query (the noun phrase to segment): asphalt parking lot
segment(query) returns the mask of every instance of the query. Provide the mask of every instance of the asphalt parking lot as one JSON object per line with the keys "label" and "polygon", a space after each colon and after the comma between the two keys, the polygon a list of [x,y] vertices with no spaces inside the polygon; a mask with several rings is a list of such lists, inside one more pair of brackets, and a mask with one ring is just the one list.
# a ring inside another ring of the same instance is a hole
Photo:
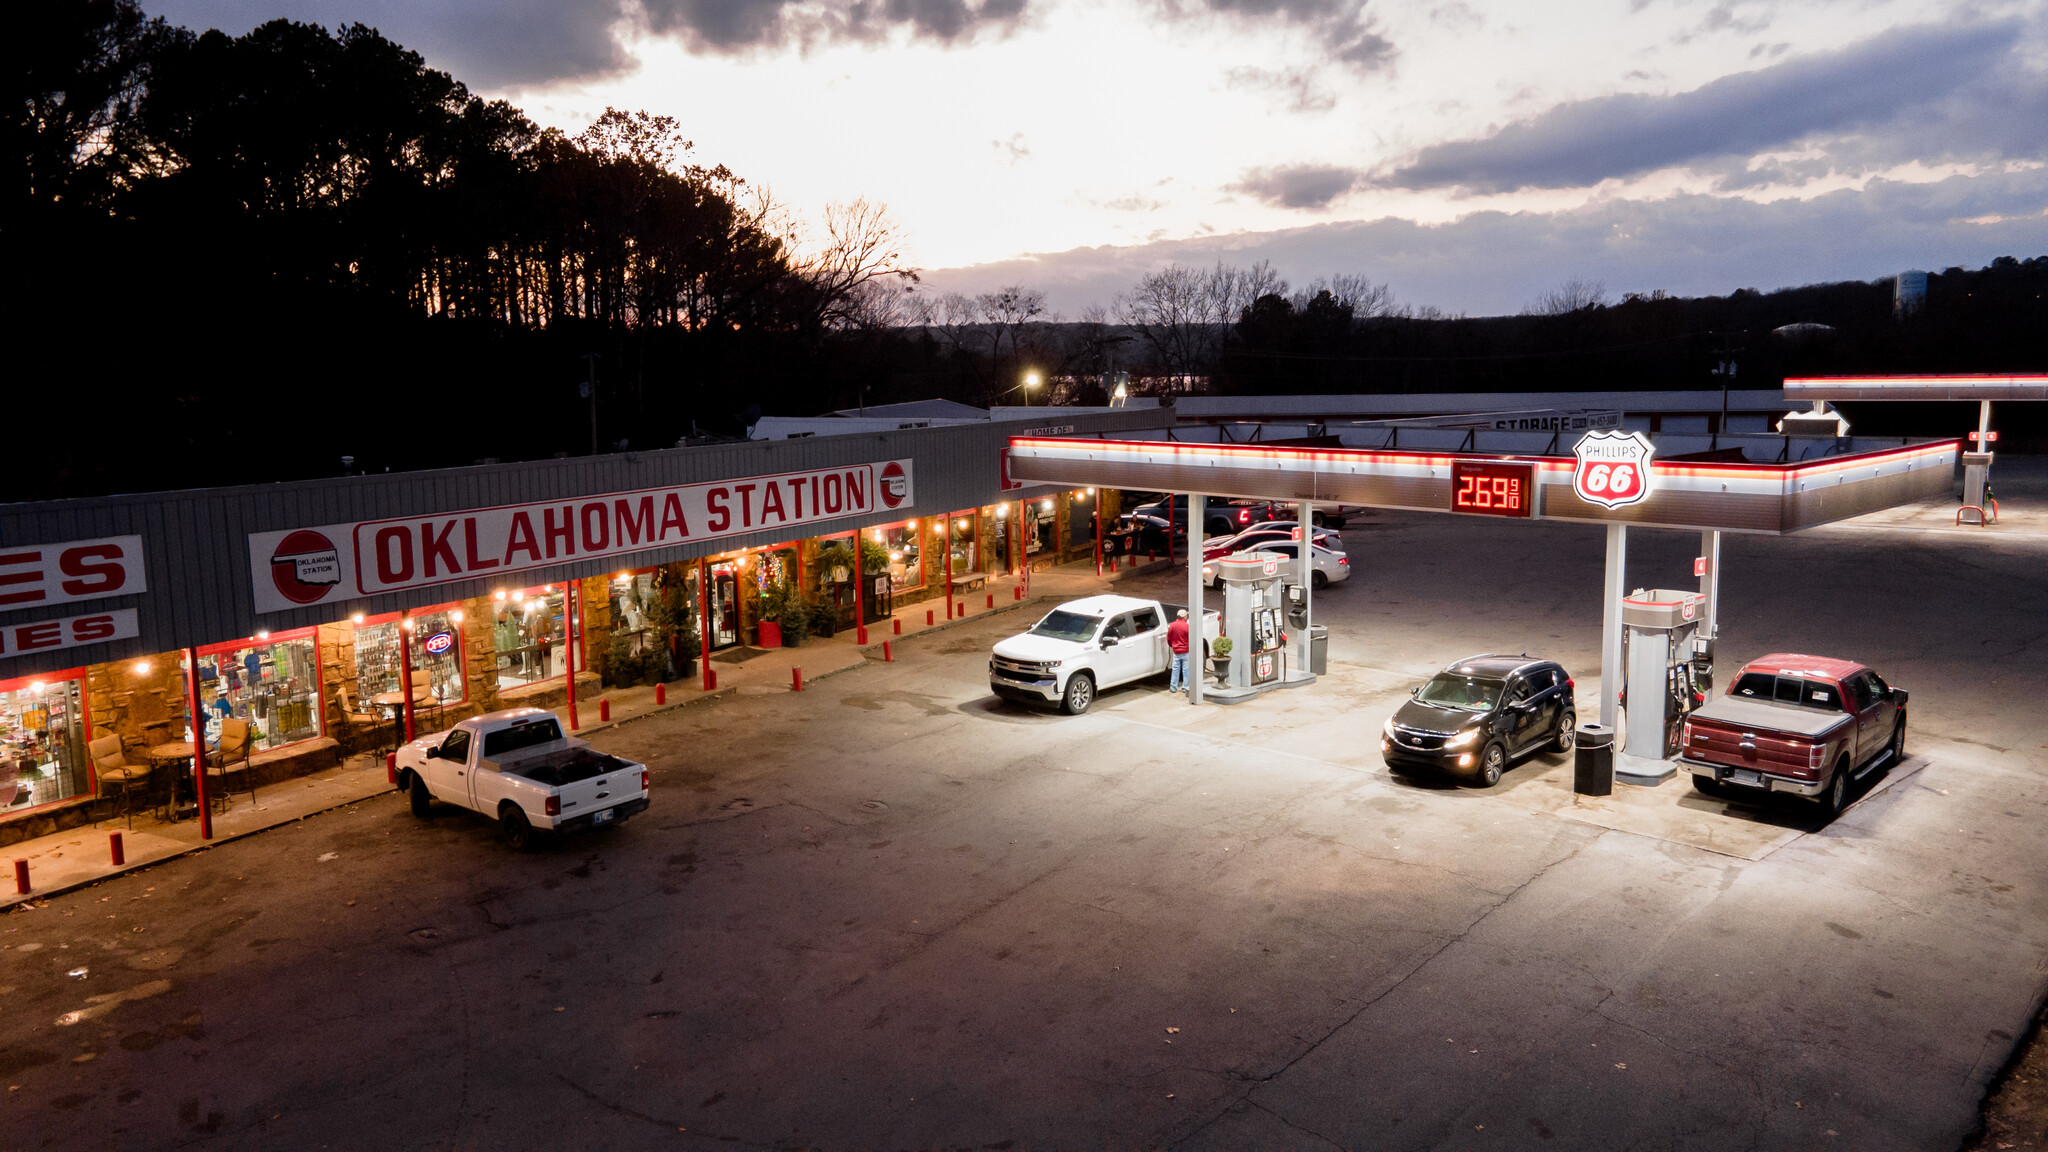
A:
{"label": "asphalt parking lot", "polygon": [[[1563,661],[1590,702],[1597,676],[1600,531],[1385,514],[1346,527],[1356,578],[1317,599],[1333,635],[1330,677],[1247,705],[1192,709],[1154,685],[1113,691],[1078,719],[998,704],[985,693],[987,647],[1029,617],[1001,614],[904,644],[897,659],[782,692],[699,705],[603,733],[599,744],[652,765],[654,809],[621,828],[523,856],[502,849],[482,820],[452,811],[423,826],[387,796],[0,918],[0,1063],[9,1146],[825,1147],[1955,1148],[1974,1126],[1983,1095],[2048,988],[2048,708],[2048,540],[1853,526],[1724,544],[1722,679],[1744,656],[1787,647],[1863,659],[1912,692],[1909,756],[1832,824],[1802,806],[1708,802],[1678,780],[1606,807],[1574,805],[1563,756],[1524,761],[1491,790],[1386,771],[1377,754],[1379,724],[1427,672],[1472,651],[1527,651]],[[1631,584],[1688,587],[1696,535],[1632,533]],[[1125,582],[1178,600],[1185,581],[1160,575]]]}

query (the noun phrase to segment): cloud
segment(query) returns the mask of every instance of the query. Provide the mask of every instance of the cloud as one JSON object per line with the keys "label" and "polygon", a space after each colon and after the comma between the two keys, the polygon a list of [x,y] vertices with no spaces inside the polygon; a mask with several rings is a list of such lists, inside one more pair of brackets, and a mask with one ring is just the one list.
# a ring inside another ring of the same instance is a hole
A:
{"label": "cloud", "polygon": [[1375,71],[1390,65],[1397,54],[1394,44],[1378,31],[1377,24],[1367,10],[1367,0],[1163,0],[1161,9],[1170,19],[1187,19],[1199,13],[1216,14],[1250,24],[1282,22],[1308,28],[1321,39],[1331,59],[1365,71]]}
{"label": "cloud", "polygon": [[1700,194],[1650,201],[1604,201],[1565,212],[1482,212],[1434,227],[1396,218],[1158,242],[1140,246],[1085,248],[987,265],[927,272],[926,285],[937,291],[981,291],[998,284],[1024,283],[1047,291],[1049,306],[1071,315],[1126,289],[1142,274],[1170,263],[1198,266],[1267,260],[1295,283],[1336,273],[1362,274],[1391,285],[1401,301],[1473,314],[1507,314],[1568,276],[1601,281],[1615,294],[1659,289],[1690,295],[1884,276],[1911,267],[1981,266],[1998,255],[2048,255],[2048,169],[2035,168],[1916,184],[1874,181],[1866,189],[1769,203]]}
{"label": "cloud", "polygon": [[[1962,27],[1926,25],[1897,29],[1838,51],[1790,60],[1760,70],[1724,77],[1692,91],[1666,96],[1623,94],[1563,104],[1481,139],[1441,143],[1422,148],[1413,162],[1390,173],[1379,183],[1409,189],[1460,187],[1479,192],[1578,187],[1714,157],[1751,154],[1819,133],[1881,128],[1967,89],[1992,73],[2025,86],[2030,76],[2010,60],[2021,29],[2015,21]],[[1995,104],[1981,111],[2003,119]],[[1986,104],[2000,94],[1985,92]]]}
{"label": "cloud", "polygon": [[1337,101],[1333,94],[1317,85],[1315,73],[1310,69],[1301,67],[1270,69],[1251,66],[1229,68],[1225,75],[1227,86],[1235,90],[1263,91],[1283,96],[1289,111],[1299,113],[1322,113],[1334,109]]}
{"label": "cloud", "polygon": [[1354,187],[1364,175],[1352,168],[1311,165],[1297,165],[1249,170],[1238,183],[1229,186],[1228,190],[1247,193],[1276,206],[1299,209],[1321,209]]}
{"label": "cloud", "polygon": [[918,39],[964,45],[985,31],[1003,35],[1019,26],[1031,0],[360,0],[142,0],[146,11],[196,29],[217,27],[236,36],[261,23],[281,17],[333,27],[359,22],[372,26],[474,87],[489,89],[597,77],[621,71],[632,63],[619,38],[633,27],[676,38],[696,52],[729,53],[828,40],[876,41],[902,28]]}

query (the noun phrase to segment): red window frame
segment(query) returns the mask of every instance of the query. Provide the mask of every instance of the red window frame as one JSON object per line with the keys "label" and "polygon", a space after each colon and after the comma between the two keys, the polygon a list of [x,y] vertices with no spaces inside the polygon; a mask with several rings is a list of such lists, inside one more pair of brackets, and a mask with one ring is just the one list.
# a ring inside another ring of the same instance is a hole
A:
{"label": "red window frame", "polygon": [[[466,620],[466,612],[462,601],[454,601],[415,608],[364,616],[359,619],[350,616],[350,622],[357,628],[400,621],[404,617],[416,618],[425,613],[464,611]],[[458,642],[456,649],[458,653],[457,659],[461,669],[464,693],[455,703],[467,703],[470,698],[471,670],[467,664],[465,645]]]}
{"label": "red window frame", "polygon": [[[79,684],[80,710],[86,733],[86,743],[91,743],[92,733],[89,678],[85,666],[50,673],[0,680],[0,691],[12,692],[24,689],[39,681],[46,683],[76,680]],[[0,814],[0,822],[28,813],[66,805],[89,803],[98,798],[96,767],[88,750],[86,754],[87,789],[81,794]]]}
{"label": "red window frame", "polygon": [[279,745],[266,751],[273,751],[327,736],[327,725],[324,674],[317,674],[320,659],[318,650],[317,625],[271,633],[266,637],[250,637],[203,646],[197,650],[200,657],[214,656],[257,646],[297,640],[313,640],[315,644],[316,681],[314,691],[317,735]]}
{"label": "red window frame", "polygon": [[[569,621],[567,609],[567,588],[570,581],[561,581],[564,598],[565,631],[574,623],[577,636],[577,649],[575,663],[580,670],[588,671],[589,666],[587,652],[587,628],[583,627],[583,621]],[[493,592],[490,598],[493,604],[511,603],[510,594],[516,592],[524,599],[536,592],[547,593],[558,591],[553,583],[509,589],[499,589]],[[522,684],[522,688],[534,685],[549,683],[566,675],[568,670],[563,673],[549,676]],[[579,595],[579,611],[584,607],[581,602],[583,598]],[[465,674],[465,693],[468,688],[468,678]],[[565,651],[568,646],[565,638]],[[494,667],[491,673],[497,674]],[[606,576],[608,581],[614,577]]]}

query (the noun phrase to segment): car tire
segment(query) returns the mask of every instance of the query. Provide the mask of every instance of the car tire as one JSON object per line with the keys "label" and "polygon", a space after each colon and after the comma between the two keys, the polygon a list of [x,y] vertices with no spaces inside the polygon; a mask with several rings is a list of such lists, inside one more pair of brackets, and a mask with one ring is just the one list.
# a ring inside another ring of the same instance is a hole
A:
{"label": "car tire", "polygon": [[1498,741],[1491,741],[1481,750],[1477,772],[1481,786],[1490,788],[1497,784],[1506,768],[1507,758],[1505,746]]}
{"label": "car tire", "polygon": [[1828,789],[1822,796],[1823,805],[1831,815],[1839,815],[1849,804],[1849,792],[1851,769],[1849,759],[1845,756],[1837,762]]}
{"label": "car tire", "polygon": [[515,804],[507,803],[500,811],[500,832],[507,846],[517,851],[529,851],[534,847],[538,837],[530,822],[521,809]]}
{"label": "car tire", "polygon": [[1092,675],[1082,672],[1071,676],[1062,698],[1062,710],[1069,715],[1079,715],[1085,713],[1092,704],[1095,697],[1095,685]]}
{"label": "car tire", "polygon": [[408,793],[410,810],[415,817],[422,819],[431,819],[432,796],[422,776],[414,772],[410,778],[410,786]]}
{"label": "car tire", "polygon": [[1719,795],[1720,790],[1719,785],[1715,778],[1706,774],[1695,773],[1692,778],[1694,790],[1704,795],[1713,796]]}
{"label": "car tire", "polygon": [[1550,743],[1550,748],[1553,752],[1568,754],[1574,751],[1576,722],[1575,713],[1568,709],[1562,712],[1557,730]]}
{"label": "car tire", "polygon": [[1319,571],[1313,571],[1311,574],[1311,585],[1312,589],[1320,591],[1328,586],[1329,582],[1327,575]]}
{"label": "car tire", "polygon": [[1891,764],[1896,765],[1904,761],[1905,755],[1905,722],[1902,718],[1896,724],[1890,747],[1891,753]]}

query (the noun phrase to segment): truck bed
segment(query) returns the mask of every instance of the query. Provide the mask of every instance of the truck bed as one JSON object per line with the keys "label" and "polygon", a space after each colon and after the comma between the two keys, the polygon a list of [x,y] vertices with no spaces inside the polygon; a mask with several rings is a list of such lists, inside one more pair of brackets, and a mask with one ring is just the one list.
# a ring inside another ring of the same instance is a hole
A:
{"label": "truck bed", "polygon": [[584,746],[541,745],[531,749],[522,749],[491,761],[500,773],[516,776],[555,788],[575,783],[608,773],[628,769],[629,762]]}
{"label": "truck bed", "polygon": [[1820,738],[1852,717],[1843,712],[1825,711],[1772,701],[1755,700],[1724,695],[1703,706],[1692,714],[1693,721],[1705,720],[1745,730],[1762,730],[1800,736],[1810,740]]}

